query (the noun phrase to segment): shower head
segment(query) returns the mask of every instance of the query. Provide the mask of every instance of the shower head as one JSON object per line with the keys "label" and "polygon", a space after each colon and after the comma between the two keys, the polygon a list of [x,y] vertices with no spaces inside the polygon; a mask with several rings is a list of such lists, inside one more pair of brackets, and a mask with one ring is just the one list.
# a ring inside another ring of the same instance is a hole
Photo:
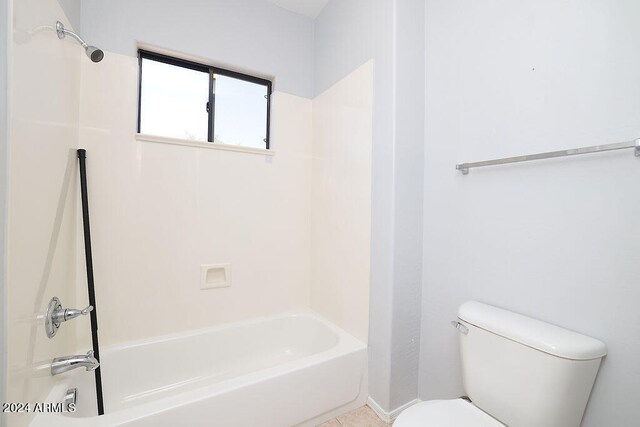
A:
{"label": "shower head", "polygon": [[82,46],[85,50],[86,54],[92,61],[96,63],[101,61],[104,57],[104,52],[97,47],[88,45],[79,35],[72,31],[65,28],[63,22],[57,21],[55,26],[57,34],[59,39],[64,39],[68,35],[72,37],[78,41]]}
{"label": "shower head", "polygon": [[96,63],[101,61],[104,57],[104,52],[100,49],[94,46],[87,46],[85,49],[87,55],[92,61]]}

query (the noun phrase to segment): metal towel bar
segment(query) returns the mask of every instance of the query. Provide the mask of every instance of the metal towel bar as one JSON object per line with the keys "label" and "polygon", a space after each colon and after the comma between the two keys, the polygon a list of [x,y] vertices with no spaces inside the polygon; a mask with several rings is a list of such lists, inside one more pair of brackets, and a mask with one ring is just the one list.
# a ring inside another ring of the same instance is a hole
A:
{"label": "metal towel bar", "polygon": [[601,152],[617,150],[631,148],[635,148],[635,157],[640,157],[640,138],[636,139],[637,140],[610,144],[592,146],[572,149],[548,152],[536,154],[520,156],[491,160],[467,163],[457,164],[456,169],[460,171],[465,175],[469,174],[469,169],[473,168],[497,165],[553,158]]}

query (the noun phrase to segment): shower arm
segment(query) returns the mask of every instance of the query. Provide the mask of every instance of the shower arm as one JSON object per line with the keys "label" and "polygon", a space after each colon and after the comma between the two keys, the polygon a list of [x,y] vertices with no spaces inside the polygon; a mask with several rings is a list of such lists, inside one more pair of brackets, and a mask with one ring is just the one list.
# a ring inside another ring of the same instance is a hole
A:
{"label": "shower arm", "polygon": [[94,63],[100,62],[104,56],[104,52],[100,49],[94,46],[89,45],[76,33],[70,30],[67,30],[62,22],[57,21],[55,27],[59,39],[62,40],[68,35],[70,36],[80,43],[86,54]]}
{"label": "shower arm", "polygon": [[82,46],[85,50],[88,46],[88,45],[78,34],[73,31],[66,29],[63,23],[57,20],[56,25],[56,31],[59,39],[63,39],[68,35],[72,37],[78,41]]}

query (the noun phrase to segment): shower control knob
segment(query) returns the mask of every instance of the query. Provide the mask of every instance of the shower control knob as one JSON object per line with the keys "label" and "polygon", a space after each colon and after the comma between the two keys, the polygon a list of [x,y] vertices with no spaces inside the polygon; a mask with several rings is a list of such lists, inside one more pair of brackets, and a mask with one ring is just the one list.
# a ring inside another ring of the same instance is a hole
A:
{"label": "shower control knob", "polygon": [[89,312],[93,310],[93,306],[89,305],[85,309],[81,310],[77,309],[60,309],[55,311],[52,318],[53,322],[59,324],[59,323],[73,319],[81,315],[85,315],[89,314]]}
{"label": "shower control knob", "polygon": [[75,318],[82,315],[86,315],[93,310],[93,306],[90,305],[83,309],[64,309],[60,301],[57,297],[53,297],[49,303],[45,321],[45,327],[48,338],[52,338],[55,335],[61,323]]}

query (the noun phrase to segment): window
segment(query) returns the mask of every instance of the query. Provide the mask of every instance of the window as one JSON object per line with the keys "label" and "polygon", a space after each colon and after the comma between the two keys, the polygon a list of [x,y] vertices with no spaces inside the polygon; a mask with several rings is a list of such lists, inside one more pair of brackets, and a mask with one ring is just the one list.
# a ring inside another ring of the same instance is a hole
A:
{"label": "window", "polygon": [[269,114],[272,83],[267,80],[215,67],[204,65],[141,50],[139,54],[140,80],[138,129],[139,133],[204,142],[219,143],[254,148],[269,148]]}

